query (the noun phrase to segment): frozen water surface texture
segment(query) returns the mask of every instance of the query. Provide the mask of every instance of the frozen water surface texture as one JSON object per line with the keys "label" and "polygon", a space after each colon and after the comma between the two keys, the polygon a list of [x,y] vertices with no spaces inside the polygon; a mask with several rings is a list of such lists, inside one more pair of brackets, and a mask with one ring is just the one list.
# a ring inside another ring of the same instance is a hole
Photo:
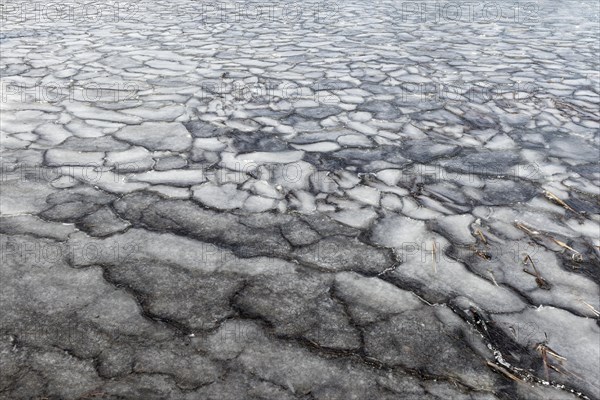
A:
{"label": "frozen water surface texture", "polygon": [[600,398],[600,190],[599,5],[596,0],[470,1],[337,0],[200,2],[191,0],[24,2],[2,1],[1,60],[0,399],[281,400],[571,400]]}

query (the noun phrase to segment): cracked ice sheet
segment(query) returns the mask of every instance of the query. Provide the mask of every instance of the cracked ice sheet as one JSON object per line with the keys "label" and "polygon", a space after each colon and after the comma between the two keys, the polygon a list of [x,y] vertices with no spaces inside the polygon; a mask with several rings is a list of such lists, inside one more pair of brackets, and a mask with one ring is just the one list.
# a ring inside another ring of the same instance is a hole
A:
{"label": "cracked ice sheet", "polygon": [[2,49],[1,155],[2,159],[0,334],[0,397],[14,399],[50,398],[165,399],[599,399],[600,176],[597,6],[592,1],[556,3],[544,0],[516,9],[511,1],[493,3],[500,16],[491,22],[480,6],[466,5],[458,21],[433,2],[417,13],[414,3],[352,1],[320,4],[273,3],[259,18],[250,3],[223,3],[225,14],[188,0],[135,2],[117,10],[104,4],[99,16],[78,0],[61,9],[39,3],[40,10],[9,8],[0,38]]}

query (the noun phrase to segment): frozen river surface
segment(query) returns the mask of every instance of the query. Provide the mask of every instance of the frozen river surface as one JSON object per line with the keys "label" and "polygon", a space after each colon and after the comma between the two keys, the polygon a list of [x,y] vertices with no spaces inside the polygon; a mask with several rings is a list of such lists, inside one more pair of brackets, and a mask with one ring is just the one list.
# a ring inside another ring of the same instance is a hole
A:
{"label": "frozen river surface", "polygon": [[302,3],[210,3],[144,0],[133,3],[3,3],[1,153],[2,157],[0,315],[0,399],[107,399],[272,400],[599,399],[600,373],[599,283],[600,279],[599,17],[597,1],[556,1],[477,3],[369,1]]}

